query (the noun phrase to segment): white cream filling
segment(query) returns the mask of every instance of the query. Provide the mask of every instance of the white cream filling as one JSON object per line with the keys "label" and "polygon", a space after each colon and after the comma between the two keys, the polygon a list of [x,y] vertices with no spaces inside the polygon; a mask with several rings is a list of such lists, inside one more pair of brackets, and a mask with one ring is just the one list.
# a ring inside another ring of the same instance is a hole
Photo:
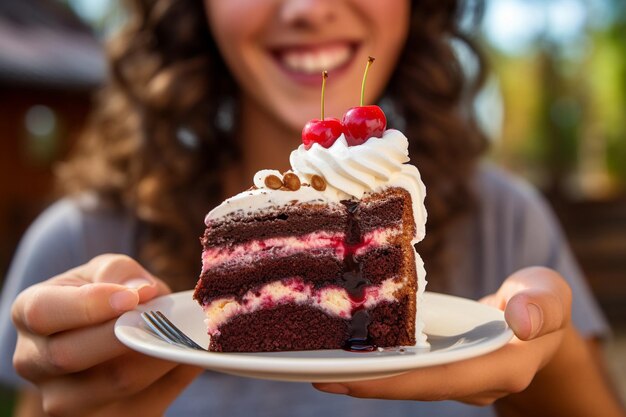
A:
{"label": "white cream filling", "polygon": [[395,300],[394,294],[405,285],[405,280],[397,281],[393,278],[389,278],[377,286],[365,287],[363,299],[358,301],[353,300],[344,288],[330,286],[319,289],[315,289],[312,285],[303,283],[299,278],[292,278],[278,281],[267,284],[260,289],[246,293],[240,302],[232,297],[217,299],[203,307],[206,317],[205,322],[207,326],[209,335],[218,335],[220,326],[236,316],[253,313],[264,308],[268,308],[285,303],[305,304],[323,311],[328,314],[350,320],[354,309],[360,307],[371,308],[383,302]]}
{"label": "white cream filling", "polygon": [[[222,264],[241,263],[249,263],[269,256],[274,257],[282,257],[304,251],[309,251],[317,249],[331,249],[339,260],[344,259],[346,251],[350,250],[343,242],[345,233],[314,232],[303,236],[296,236],[278,237],[251,241],[232,247],[219,247],[206,249],[203,253],[203,272],[209,269],[214,268]],[[377,229],[364,235],[363,242],[354,248],[354,254],[358,256],[369,249],[382,246],[399,235],[401,231],[399,227]]]}

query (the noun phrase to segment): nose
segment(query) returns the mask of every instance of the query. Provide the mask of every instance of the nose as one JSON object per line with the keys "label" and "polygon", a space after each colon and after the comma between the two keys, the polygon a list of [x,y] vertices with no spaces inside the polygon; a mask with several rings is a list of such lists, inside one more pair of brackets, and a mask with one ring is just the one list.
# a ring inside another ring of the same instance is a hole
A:
{"label": "nose", "polygon": [[327,23],[333,21],[335,17],[335,9],[332,4],[338,0],[285,0],[282,4],[280,12],[280,17],[283,22],[297,27],[306,28],[314,27],[320,24]]}

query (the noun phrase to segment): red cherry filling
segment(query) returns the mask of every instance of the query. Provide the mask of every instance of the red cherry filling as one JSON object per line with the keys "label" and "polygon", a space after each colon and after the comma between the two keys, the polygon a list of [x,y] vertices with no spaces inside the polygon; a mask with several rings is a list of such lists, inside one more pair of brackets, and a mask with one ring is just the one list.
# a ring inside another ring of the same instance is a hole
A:
{"label": "red cherry filling", "polygon": [[341,134],[343,130],[341,122],[336,118],[327,118],[323,120],[313,119],[306,123],[302,131],[302,141],[306,150],[310,149],[313,144],[316,143],[320,144],[323,148],[329,148]]}
{"label": "red cherry filling", "polygon": [[349,146],[360,145],[372,137],[382,137],[387,123],[385,115],[381,108],[375,105],[352,107],[345,113],[342,119],[343,131],[347,142]]}

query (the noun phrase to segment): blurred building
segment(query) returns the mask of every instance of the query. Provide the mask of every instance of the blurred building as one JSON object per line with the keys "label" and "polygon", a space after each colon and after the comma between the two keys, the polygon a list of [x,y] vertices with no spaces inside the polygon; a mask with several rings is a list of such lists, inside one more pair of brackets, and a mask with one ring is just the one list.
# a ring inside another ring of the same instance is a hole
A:
{"label": "blurred building", "polygon": [[66,7],[57,1],[45,0],[0,0],[0,130],[2,137],[0,146],[0,275],[5,270],[16,243],[27,226],[51,199],[52,163],[64,156],[79,134],[89,111],[91,94],[104,77],[105,69],[102,46],[87,26]]}

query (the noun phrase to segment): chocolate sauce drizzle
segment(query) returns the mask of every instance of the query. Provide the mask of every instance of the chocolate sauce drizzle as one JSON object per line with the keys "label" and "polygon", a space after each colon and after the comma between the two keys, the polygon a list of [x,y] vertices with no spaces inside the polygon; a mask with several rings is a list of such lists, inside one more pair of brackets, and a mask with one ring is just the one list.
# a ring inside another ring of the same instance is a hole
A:
{"label": "chocolate sauce drizzle", "polygon": [[350,298],[355,306],[352,312],[352,318],[349,324],[349,338],[346,342],[344,349],[349,351],[366,352],[375,350],[376,348],[371,341],[368,331],[368,327],[371,321],[369,313],[362,305],[365,298],[365,288],[370,284],[369,280],[365,279],[362,272],[363,268],[362,262],[357,261],[354,256],[355,249],[363,244],[362,235],[360,227],[359,208],[359,201],[344,200],[340,202],[347,208],[347,224],[344,244],[346,249],[346,255],[343,262],[343,272],[341,282],[342,287],[346,289]]}

